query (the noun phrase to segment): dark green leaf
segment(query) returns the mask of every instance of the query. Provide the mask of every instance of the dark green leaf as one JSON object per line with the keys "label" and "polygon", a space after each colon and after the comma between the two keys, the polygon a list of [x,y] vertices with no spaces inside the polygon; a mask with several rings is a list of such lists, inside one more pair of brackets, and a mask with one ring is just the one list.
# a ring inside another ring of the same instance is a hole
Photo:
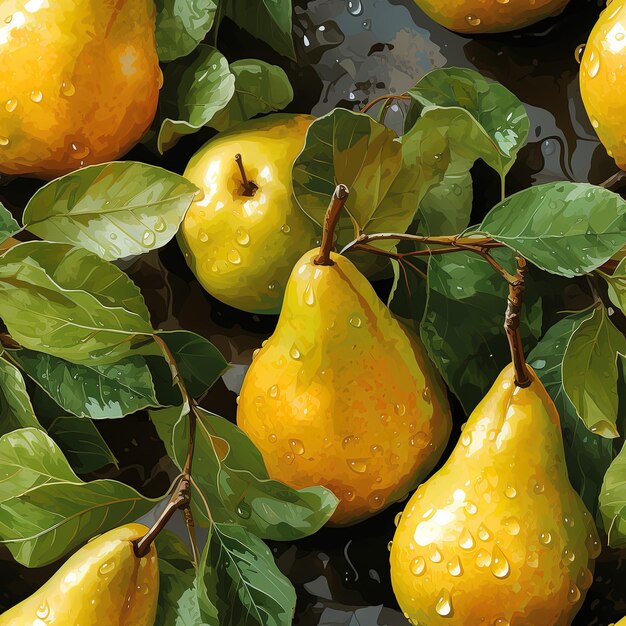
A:
{"label": "dark green leaf", "polygon": [[469,69],[452,67],[436,69],[427,74],[408,92],[416,102],[418,108],[437,108],[456,109],[460,116],[456,118],[455,129],[461,132],[456,136],[458,144],[466,144],[465,149],[479,151],[482,158],[502,175],[508,171],[515,160],[516,154],[526,141],[529,129],[529,119],[523,105],[516,96],[499,83],[489,81],[476,71]]}
{"label": "dark green leaf", "polygon": [[605,476],[600,497],[600,508],[604,522],[604,527],[607,533],[609,545],[615,548],[626,548],[626,443],[621,451],[612,463]]}
{"label": "dark green leaf", "polygon": [[[468,414],[483,397],[505,365],[510,362],[510,352],[503,326],[508,294],[506,282],[483,258],[470,252],[458,252],[454,254],[431,257],[428,274],[428,299],[421,327],[421,335],[430,355],[451,389],[459,398]],[[541,333],[542,312],[540,299],[534,290],[531,278],[528,282],[521,325],[521,331],[526,347],[532,346]],[[515,264],[511,252],[505,249],[493,251],[494,258],[513,272]]]}
{"label": "dark green leaf", "polygon": [[0,315],[15,340],[25,347],[75,362],[107,363],[116,361],[128,355],[133,347],[153,333],[149,320],[149,313],[139,290],[119,268],[90,252],[64,244],[44,242],[28,242],[13,247],[0,257]]}
{"label": "dark green leaf", "polygon": [[178,370],[184,381],[189,394],[193,397],[198,397],[207,391],[219,378],[228,367],[228,363],[216,347],[209,341],[203,337],[192,332],[184,330],[158,332],[159,336],[164,340],[175,359]]}
{"label": "dark green leaf", "polygon": [[33,409],[21,372],[13,365],[2,357],[0,351],[0,434],[4,434],[20,428],[30,427],[41,428]]}
{"label": "dark green leaf", "polygon": [[590,317],[586,319],[575,329],[567,346],[563,360],[563,383],[565,391],[572,402],[578,415],[590,431],[605,437],[614,438],[619,436],[616,425],[619,398],[617,390],[618,368],[618,355],[626,355],[626,338],[612,323],[603,307],[597,307]]}
{"label": "dark green leaf", "polygon": [[255,37],[264,41],[281,54],[295,60],[295,55],[292,34],[292,0],[250,0],[246,2],[239,0],[222,0],[226,17],[230,18],[240,27],[245,29]]}
{"label": "dark green leaf", "polygon": [[21,230],[21,228],[17,221],[13,218],[12,214],[8,211],[0,201],[0,243],[1,243]]}
{"label": "dark green leaf", "polygon": [[626,314],[626,258],[622,259],[612,275],[602,273],[603,276],[608,284],[608,293],[612,303],[624,313]]}
{"label": "dark green leaf", "polygon": [[286,74],[280,67],[253,59],[245,59],[230,63],[230,70],[235,77],[235,93],[224,109],[215,115],[209,125],[220,131],[224,131],[259,114],[283,109],[293,100],[293,90]]}
{"label": "dark green leaf", "polygon": [[156,0],[157,10],[156,35],[158,55],[161,61],[168,62],[187,55],[193,51],[209,32],[213,24],[218,5],[218,0]]}
{"label": "dark green leaf", "polygon": [[241,526],[230,524],[213,524],[210,529],[210,535],[201,558],[200,570],[203,574],[199,582],[199,595],[202,612],[213,618],[216,610],[219,626],[291,626],[296,599],[295,591],[289,581],[277,568],[271,553],[265,544]]}
{"label": "dark green leaf", "polygon": [[162,153],[172,147],[182,135],[192,134],[204,126],[210,123],[214,116],[226,106],[235,92],[235,78],[229,69],[227,60],[218,50],[206,45],[199,45],[187,58],[167,64],[164,75],[164,86],[161,98],[161,114],[163,119],[158,137],[158,149]]}
{"label": "dark green leaf", "polygon": [[[200,409],[197,425],[196,439],[193,466],[202,470],[194,473],[194,480],[210,507],[212,517],[215,521],[240,523],[260,537],[277,540],[293,540],[312,534],[321,528],[331,516],[337,504],[336,496],[320,486],[297,490],[269,478],[261,455],[243,432],[225,419]],[[186,415],[181,415],[181,408],[152,411],[151,416],[170,456],[181,466],[184,462],[188,438],[188,420]],[[194,501],[199,515],[206,517],[200,504],[203,500],[196,494]]]}
{"label": "dark green leaf", "polygon": [[613,457],[613,446],[611,441],[590,432],[579,418],[563,387],[563,358],[569,342],[573,334],[585,320],[591,316],[590,310],[565,317],[550,328],[528,356],[528,362],[533,367],[552,398],[559,413],[563,435],[564,445],[570,481],[581,496],[588,509],[595,515],[598,508],[598,498],[604,475],[610,464]]}
{"label": "dark green leaf", "polygon": [[53,562],[95,535],[136,519],[153,508],[157,501],[145,498],[125,484],[112,480],[101,480],[85,483],[76,476],[54,441],[41,430],[28,428],[15,431],[0,438],[0,473],[4,478],[0,485],[0,542],[7,546],[17,561],[29,567],[37,567]]}
{"label": "dark green leaf", "polygon": [[604,188],[582,183],[558,182],[532,187],[511,196],[493,208],[479,227],[479,231],[492,237],[513,249],[539,267],[550,272],[568,277],[585,274],[597,268],[609,259],[626,244],[626,202],[618,195]]}
{"label": "dark green leaf", "polygon": [[42,187],[29,201],[24,214],[25,227],[40,238],[50,241],[70,244],[87,249],[105,259],[110,260],[143,253],[166,244],[175,234],[198,188],[184,178],[161,168],[137,162],[115,162],[83,168],[57,179]]}

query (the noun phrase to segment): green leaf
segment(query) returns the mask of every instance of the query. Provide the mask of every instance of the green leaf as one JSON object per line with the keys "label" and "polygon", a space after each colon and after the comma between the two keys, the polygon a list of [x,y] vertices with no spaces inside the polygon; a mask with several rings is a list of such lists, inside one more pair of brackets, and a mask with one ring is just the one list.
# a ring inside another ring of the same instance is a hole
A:
{"label": "green leaf", "polygon": [[[482,257],[470,252],[458,252],[450,255],[433,256],[430,261],[428,275],[428,298],[421,326],[421,336],[431,357],[451,389],[457,395],[468,415],[484,396],[505,365],[510,362],[510,352],[503,326],[508,294],[508,289],[504,280]],[[521,322],[521,332],[527,350],[541,334],[542,311],[540,299],[529,276]],[[492,250],[494,258],[512,272],[516,266],[510,250]]]}
{"label": "green leaf", "polygon": [[112,364],[76,364],[42,353],[24,349],[12,352],[12,356],[18,361],[28,375],[64,409],[75,416],[97,419],[108,418],[119,418],[150,406],[158,406],[150,370],[144,358],[137,356],[128,357]]}
{"label": "green leaf", "polygon": [[39,237],[48,241],[67,243],[87,249],[105,259],[110,260],[143,253],[166,244],[175,234],[198,188],[184,178],[161,168],[137,162],[115,162],[84,168],[52,181],[36,192],[27,205],[24,215],[25,228]]}
{"label": "green leaf", "polygon": [[5,208],[3,204],[0,201],[0,244],[21,230],[21,228],[17,221],[15,220],[9,210]]}
{"label": "green leaf", "polygon": [[602,273],[602,275],[608,284],[608,294],[612,303],[624,313],[626,314],[626,258],[624,258],[619,263],[613,274],[609,275],[609,274]]}
{"label": "green leaf", "polygon": [[156,619],[154,626],[205,626],[206,622],[201,618],[195,572],[192,564],[190,551],[175,534],[166,530],[157,535],[156,545],[159,562],[159,572],[160,576],[158,605]]}
{"label": "green leaf", "polygon": [[295,591],[287,578],[278,570],[271,553],[264,543],[241,526],[220,523],[211,525],[209,538],[202,555],[199,571],[203,573],[199,583],[200,608],[212,618],[216,608],[219,626],[291,626],[296,600]]}
{"label": "green leaf", "polygon": [[15,340],[25,347],[78,363],[99,363],[114,362],[130,354],[131,349],[153,332],[149,320],[149,313],[139,290],[120,269],[90,252],[64,244],[44,242],[29,242],[14,246],[0,257],[0,315]]}
{"label": "green leaf", "polygon": [[[199,505],[203,500],[209,503],[212,517],[215,521],[241,524],[260,537],[276,540],[294,540],[314,533],[322,527],[331,516],[338,501],[331,492],[321,487],[314,487],[297,490],[270,479],[260,453],[241,430],[223,418],[199,408],[193,466],[202,470],[194,473],[194,480],[203,497],[196,494],[193,501],[199,514],[204,516],[206,521],[205,507]],[[184,464],[188,438],[188,420],[179,408],[151,411],[151,417],[169,454],[180,467]]]}
{"label": "green leaf", "polygon": [[609,545],[614,548],[626,548],[626,443],[609,468],[605,476],[600,497],[600,508],[604,522],[604,527],[607,533]]}
{"label": "green leaf", "polygon": [[226,106],[235,92],[235,76],[230,72],[226,58],[215,48],[205,45],[200,45],[187,57],[167,65],[164,74],[164,86],[161,98],[161,107],[162,121],[157,141],[159,151],[162,153],[170,148],[184,135],[192,134],[211,122],[214,116]]}
{"label": "green leaf", "polygon": [[213,24],[218,5],[218,0],[156,0],[157,9],[156,36],[158,54],[161,61],[168,62],[187,55],[193,51],[209,32]]}
{"label": "green leaf", "polygon": [[588,509],[595,515],[598,509],[598,498],[604,476],[613,458],[613,445],[611,441],[590,432],[581,421],[573,405],[564,390],[562,369],[565,352],[572,336],[584,321],[590,318],[591,312],[585,311],[566,316],[549,329],[528,356],[528,363],[532,366],[552,398],[559,413],[563,436],[569,478],[572,484],[581,496]]}
{"label": "green leaf", "polygon": [[400,141],[393,131],[378,123],[369,116],[341,109],[336,110],[314,121],[308,129],[304,148],[294,163],[293,172],[294,193],[300,206],[317,224],[322,225],[329,201],[337,184],[344,183],[350,190],[345,216],[340,219],[336,232],[339,246],[347,244],[362,232],[406,231],[416,212],[420,201],[431,186],[442,179],[448,165],[448,143],[445,134],[432,126],[430,118],[419,120],[415,127]]}
{"label": "green leaf", "polygon": [[415,100],[417,108],[427,111],[431,108],[455,109],[454,135],[459,147],[470,152],[476,150],[485,161],[502,175],[506,174],[514,162],[518,151],[527,139],[530,122],[524,106],[518,98],[501,84],[489,81],[476,71],[468,69],[451,67],[433,70],[424,76],[408,93]]}
{"label": "green leaf", "polygon": [[88,483],[81,481],[74,473],[58,447],[48,435],[37,429],[28,428],[15,431],[0,438],[0,474],[4,477],[0,487],[0,542],[7,546],[17,561],[29,567],[39,567],[55,561],[95,535],[136,519],[150,510],[158,501],[145,498],[125,484],[112,480],[99,480]]}
{"label": "green leaf", "polygon": [[162,331],[157,334],[164,340],[175,359],[178,370],[184,381],[188,392],[193,397],[198,397],[210,389],[228,367],[228,363],[216,347],[209,341],[203,337],[192,332],[184,330]]}
{"label": "green leaf", "polygon": [[0,357],[0,434],[4,434],[13,430],[26,427],[41,428],[33,409],[21,372],[12,364]]}
{"label": "green leaf", "polygon": [[235,89],[234,94],[228,104],[211,119],[210,126],[220,131],[224,131],[259,114],[284,109],[293,99],[293,90],[285,72],[278,66],[254,59],[245,59],[230,63],[230,70],[235,77]]}
{"label": "green leaf", "polygon": [[626,338],[612,323],[604,307],[597,307],[589,318],[584,320],[573,333],[567,347],[563,360],[563,383],[565,391],[572,402],[578,415],[591,432],[609,438],[619,437],[616,425],[619,399],[617,390],[618,368],[617,360],[619,355],[626,356]]}
{"label": "green leaf", "polygon": [[493,208],[485,218],[478,230],[505,244],[544,270],[567,277],[585,274],[597,268],[619,251],[626,243],[626,202],[618,195],[606,189],[584,183],[558,182],[535,186],[515,194]]}
{"label": "green leaf", "polygon": [[231,19],[240,27],[246,30],[255,37],[264,41],[279,53],[296,61],[292,35],[292,0],[254,0],[246,2],[239,0],[222,0],[225,15]]}

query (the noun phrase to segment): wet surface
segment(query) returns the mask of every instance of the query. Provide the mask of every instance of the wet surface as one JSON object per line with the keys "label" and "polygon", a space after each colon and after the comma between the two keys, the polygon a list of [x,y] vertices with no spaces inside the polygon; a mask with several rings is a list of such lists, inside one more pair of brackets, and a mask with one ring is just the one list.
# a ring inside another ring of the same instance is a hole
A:
{"label": "wet surface", "polygon": [[[564,14],[518,33],[474,38],[453,34],[431,22],[411,0],[298,0],[295,9],[295,33],[299,63],[288,63],[226,22],[220,31],[219,47],[231,59],[257,56],[285,66],[297,94],[289,110],[323,115],[337,105],[356,110],[380,94],[403,92],[431,69],[448,65],[471,67],[509,87],[527,106],[532,123],[528,142],[506,182],[509,193],[533,184],[559,179],[600,182],[615,172],[615,165],[599,145],[581,103],[578,90],[578,66],[573,52],[585,41],[602,4],[595,0],[573,0]],[[294,544],[276,543],[271,545],[279,565],[296,586],[299,600],[294,625],[347,626],[406,625],[394,599],[389,576],[387,546],[393,535],[393,519],[402,506],[397,504],[370,521],[348,529],[326,529],[312,537]],[[234,365],[202,402],[209,409],[234,420],[237,393],[254,349],[271,334],[276,318],[243,314],[220,303],[205,293],[191,275],[175,244],[125,264],[125,269],[140,286],[152,311],[154,326],[165,329],[186,328],[208,337]],[[120,471],[109,467],[98,475],[123,479],[151,496],[165,492],[171,468],[145,414],[99,425],[121,463]],[[574,625],[605,626],[626,614],[626,555],[606,550],[599,560],[595,582]],[[0,553],[0,610],[8,607],[37,588],[56,569],[25,570]],[[182,172],[190,156],[212,133],[206,129],[184,139],[162,159],[141,145],[130,156]],[[477,165],[474,222],[498,199],[498,183],[496,175]],[[0,199],[18,215],[38,184],[34,181],[0,181]],[[397,107],[390,111],[386,121],[394,128],[402,127],[402,110]],[[464,416],[456,404],[456,428],[449,445],[454,445]]]}

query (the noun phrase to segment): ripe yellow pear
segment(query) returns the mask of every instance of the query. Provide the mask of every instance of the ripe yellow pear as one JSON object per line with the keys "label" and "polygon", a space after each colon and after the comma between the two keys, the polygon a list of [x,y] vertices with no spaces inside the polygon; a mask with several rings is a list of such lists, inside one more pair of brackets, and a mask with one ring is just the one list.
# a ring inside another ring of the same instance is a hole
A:
{"label": "ripe yellow pear", "polygon": [[471,34],[505,32],[522,28],[530,25],[548,17],[559,14],[570,0],[416,0],[417,5],[436,22],[453,31]]}
{"label": "ripe yellow pear", "polygon": [[370,516],[404,497],[431,471],[445,448],[451,429],[451,415],[443,385],[420,344],[411,339],[376,294],[367,280],[346,257],[331,253],[331,265],[316,265],[317,249],[306,253],[297,263],[287,284],[284,303],[275,332],[259,351],[245,377],[238,405],[237,422],[261,451],[271,477],[298,488],[324,484],[341,500],[331,522],[338,525],[349,525]]}
{"label": "ripe yellow pear", "polygon": [[155,45],[155,8],[153,0],[1,0],[0,12],[0,173],[52,178],[83,166],[117,159],[137,143],[151,123],[155,113],[162,79]]}
{"label": "ripe yellow pear", "polygon": [[585,48],[580,69],[580,85],[583,102],[593,127],[602,143],[621,169],[626,169],[626,96],[623,86],[626,76],[626,0],[613,0],[601,14],[591,33]]}
{"label": "ripe yellow pear", "polygon": [[[304,145],[306,131],[314,118],[306,115],[277,114],[244,123],[210,141],[196,153],[189,163],[184,175],[204,193],[191,206],[181,226],[178,239],[187,260],[200,283],[211,295],[236,308],[255,313],[277,314],[280,310],[286,283],[293,266],[303,252],[313,246],[316,236],[313,222],[304,214],[294,199],[291,178],[291,166]],[[241,156],[240,165],[234,158]]]}
{"label": "ripe yellow pear", "polygon": [[534,372],[530,371],[531,385],[525,389],[515,386],[513,366],[507,366],[470,417],[454,450],[446,464],[411,497],[399,522],[391,550],[391,573],[394,592],[403,611],[413,623],[428,626],[569,626],[580,607],[592,580],[593,561],[599,554],[600,546],[593,520],[568,480],[558,414],[550,397]]}
{"label": "ripe yellow pear", "polygon": [[141,559],[135,556],[133,541],[143,536],[149,529],[139,524],[130,524],[115,529],[97,537],[75,553],[38,591],[0,616],[0,626],[122,626],[152,626],[155,619],[159,586],[159,574],[156,549],[152,544],[149,554]]}

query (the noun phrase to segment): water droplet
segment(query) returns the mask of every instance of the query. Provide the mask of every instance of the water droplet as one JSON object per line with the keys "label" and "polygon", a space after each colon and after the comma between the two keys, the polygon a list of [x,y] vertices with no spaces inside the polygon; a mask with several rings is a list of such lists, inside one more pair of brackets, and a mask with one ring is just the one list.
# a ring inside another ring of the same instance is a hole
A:
{"label": "water droplet", "polygon": [[72,97],[75,93],[75,87],[72,82],[68,80],[63,80],[61,86],[61,94],[67,97]]}
{"label": "water droplet", "polygon": [[237,265],[241,263],[241,257],[238,251],[234,249],[232,249],[228,252],[227,257],[228,261],[235,265]]}
{"label": "water droplet", "polygon": [[199,238],[200,242],[205,243],[207,242],[209,238],[207,233],[205,231],[201,230],[200,229],[198,236],[198,240]]}
{"label": "water droplet", "polygon": [[81,160],[87,157],[90,153],[90,149],[85,145],[79,142],[71,142],[69,147],[70,149],[70,156],[75,159]]}
{"label": "water droplet", "polygon": [[577,580],[577,583],[580,588],[584,590],[588,589],[592,585],[593,581],[593,575],[588,568],[585,567],[580,570]]}
{"label": "water droplet", "polygon": [[389,424],[391,420],[391,417],[387,414],[382,414],[380,417],[380,421],[384,424]]}
{"label": "water droplet", "polygon": [[447,563],[447,568],[450,575],[454,577],[460,577],[463,573],[463,568],[460,560],[458,556],[455,556],[452,560]]}
{"label": "water droplet", "polygon": [[504,527],[508,534],[513,536],[517,536],[520,532],[521,528],[520,529],[520,524],[517,518],[513,516],[506,518],[503,522]]}
{"label": "water droplet", "polygon": [[271,443],[275,443],[277,440],[277,435],[272,433],[268,437],[269,442]]}
{"label": "water droplet", "polygon": [[277,385],[273,385],[269,388],[268,393],[269,397],[273,398],[277,398],[279,394],[279,390]]}
{"label": "water droplet", "polygon": [[268,290],[271,292],[278,290],[279,286],[280,286],[278,282],[276,281],[271,281],[268,285]]}
{"label": "water droplet", "polygon": [[347,0],[347,10],[351,15],[356,16],[360,15],[363,12],[363,8],[361,0]]}
{"label": "water droplet", "polygon": [[429,549],[429,559],[434,563],[438,563],[442,561],[443,557],[440,551],[436,545],[434,544],[430,544]]}
{"label": "water droplet", "polygon": [[0,147],[4,147],[8,146],[10,142],[8,138],[3,136],[0,136]]}
{"label": "water droplet", "polygon": [[410,569],[411,573],[415,576],[420,576],[425,573],[426,567],[426,561],[421,557],[417,557],[411,561],[410,565]]}
{"label": "water droplet", "polygon": [[164,220],[160,217],[158,217],[154,224],[154,230],[157,232],[161,233],[165,231],[166,229],[166,224]]}
{"label": "water droplet", "polygon": [[368,501],[369,501],[370,506],[374,509],[379,509],[383,506],[384,502],[384,498],[383,498],[382,494],[374,492],[370,497]]}
{"label": "water droplet", "polygon": [[397,513],[394,519],[394,525],[397,527],[399,524],[401,520],[402,516],[402,512],[398,512],[400,513]]}
{"label": "water droplet", "polygon": [[513,486],[509,485],[508,484],[505,490],[505,494],[507,498],[511,499],[515,498],[517,494],[517,490]]}
{"label": "water droplet", "polygon": [[467,528],[464,528],[461,532],[459,538],[459,546],[466,550],[470,550],[475,546],[475,542],[473,536]]}
{"label": "water droplet", "polygon": [[579,589],[576,585],[572,585],[569,590],[567,598],[569,603],[574,604],[575,604],[579,601],[581,597],[581,593]]}
{"label": "water droplet", "polygon": [[357,473],[365,473],[367,470],[367,463],[366,459],[349,459],[347,462],[350,469]]}
{"label": "water droplet", "polygon": [[18,103],[18,99],[10,99],[6,101],[5,105],[5,109],[10,113],[14,112],[17,107]]}
{"label": "water droplet", "polygon": [[381,456],[385,453],[381,445],[375,444],[371,446],[370,445],[370,450],[373,456]]}
{"label": "water droplet", "polygon": [[477,567],[482,568],[486,568],[490,566],[492,560],[491,555],[488,551],[480,549],[476,556],[476,563]]}
{"label": "water droplet", "polygon": [[291,230],[290,226],[289,225],[285,223],[281,228],[281,232],[285,234],[289,234]]}
{"label": "water droplet", "polygon": [[425,402],[430,403],[431,401],[431,392],[429,387],[425,387],[422,393],[422,398]]}
{"label": "water droplet", "polygon": [[44,601],[38,608],[36,612],[36,616],[40,619],[44,620],[49,616],[50,610],[49,606],[47,601]]}
{"label": "water droplet", "polygon": [[291,453],[286,453],[283,457],[286,463],[288,464],[292,464],[294,460],[295,456]]}
{"label": "water droplet", "polygon": [[250,519],[252,511],[250,505],[243,500],[238,503],[237,509],[237,513],[241,518],[246,519]]}
{"label": "water droplet", "polygon": [[544,545],[548,545],[552,542],[552,537],[550,532],[542,532],[539,536],[539,542],[543,544]]}
{"label": "water droplet", "polygon": [[586,44],[581,44],[576,47],[574,54],[575,60],[579,65],[582,61],[583,57],[586,46]]}
{"label": "water droplet", "polygon": [[564,521],[564,525],[570,527],[570,528],[574,527],[575,523],[573,518],[566,514],[563,519]]}
{"label": "water droplet", "polygon": [[[497,618],[494,623],[494,626],[510,626],[510,622],[506,618],[500,617],[502,618]],[[500,1],[502,0],[497,0]]]}
{"label": "water droplet", "polygon": [[355,496],[355,492],[352,490],[347,490],[346,493],[345,499],[350,502],[354,500]]}
{"label": "water droplet", "polygon": [[597,538],[592,535],[589,536],[590,541],[587,545],[590,558],[595,559],[600,555],[601,551],[601,546],[600,542]]}
{"label": "water droplet", "polygon": [[290,350],[289,355],[295,360],[296,360],[300,359],[301,355],[301,354],[294,344]]}
{"label": "water droplet", "polygon": [[471,443],[472,439],[470,433],[463,433],[460,440],[461,444],[465,447],[468,447]]}
{"label": "water droplet", "polygon": [[304,454],[305,450],[304,446],[301,440],[297,439],[290,439],[289,444],[293,451],[295,455],[300,455]]}
{"label": "water droplet", "polygon": [[472,515],[476,514],[478,509],[477,505],[470,501],[467,501],[465,505],[465,509],[468,514]]}
{"label": "water droplet", "polygon": [[146,230],[143,235],[142,238],[142,245],[147,248],[154,246],[156,239],[154,232],[150,231],[151,230]]}
{"label": "water droplet", "polygon": [[8,15],[4,20],[6,24],[10,24],[13,18],[13,17],[12,13],[11,15]]}
{"label": "water droplet", "polygon": [[478,529],[478,538],[482,541],[489,541],[491,538],[491,534],[489,530],[483,525],[481,524]]}
{"label": "water droplet", "polygon": [[466,21],[472,26],[479,26],[481,23],[481,19],[478,17],[474,15],[471,14],[466,16]]}
{"label": "water droplet", "polygon": [[400,403],[399,403],[394,406],[394,410],[397,415],[400,416],[404,416],[406,412],[406,408],[404,404]]}
{"label": "water droplet", "polygon": [[493,575],[497,578],[501,579],[505,578],[509,575],[510,571],[510,566],[508,561],[503,553],[500,548],[496,546],[493,551],[492,556],[491,571]]}
{"label": "water droplet", "polygon": [[451,616],[453,612],[453,608],[450,594],[446,589],[442,589],[435,607],[437,614],[443,617],[447,617]]}
{"label": "water droplet", "polygon": [[100,566],[98,571],[101,575],[105,575],[111,573],[115,568],[115,561],[109,561],[104,563]]}
{"label": "water droplet", "polygon": [[356,315],[353,315],[349,320],[350,325],[356,328],[360,328],[362,326],[362,322],[361,318]]}
{"label": "water droplet", "polygon": [[243,246],[247,246],[250,242],[250,237],[248,232],[241,228],[238,228],[236,232],[236,240],[239,245]]}
{"label": "water droplet", "polygon": [[533,492],[538,495],[544,493],[545,489],[545,488],[544,484],[537,481],[534,481],[533,488]]}
{"label": "water droplet", "polygon": [[575,558],[575,553],[567,548],[565,548],[562,555],[563,559],[570,562],[574,562],[576,557]]}
{"label": "water droplet", "polygon": [[32,102],[36,103],[40,103],[43,99],[43,94],[40,90],[35,90],[30,93],[30,98]]}
{"label": "water droplet", "polygon": [[593,128],[595,129],[599,128],[599,123],[597,119],[592,117],[590,120]]}
{"label": "water droplet", "polygon": [[367,19],[362,22],[362,28],[365,30],[371,30],[371,20],[369,19]]}

